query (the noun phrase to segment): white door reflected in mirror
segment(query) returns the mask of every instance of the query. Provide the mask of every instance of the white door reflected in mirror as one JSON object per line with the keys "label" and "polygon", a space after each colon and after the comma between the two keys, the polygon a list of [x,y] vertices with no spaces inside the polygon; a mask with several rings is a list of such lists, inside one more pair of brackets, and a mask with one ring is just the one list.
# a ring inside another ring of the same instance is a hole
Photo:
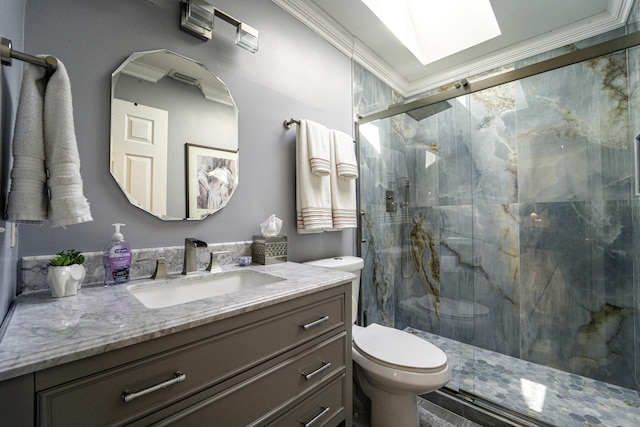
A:
{"label": "white door reflected in mirror", "polygon": [[168,111],[116,99],[114,99],[112,106],[112,139],[111,143],[112,155],[111,173],[121,185],[131,202],[158,215],[166,216],[167,210],[167,152],[168,130]]}

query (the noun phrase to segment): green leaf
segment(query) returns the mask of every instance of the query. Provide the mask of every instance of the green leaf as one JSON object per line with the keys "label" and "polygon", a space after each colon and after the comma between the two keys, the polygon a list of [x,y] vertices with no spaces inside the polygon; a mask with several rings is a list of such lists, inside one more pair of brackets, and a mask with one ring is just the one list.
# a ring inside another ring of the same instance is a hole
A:
{"label": "green leaf", "polygon": [[74,249],[70,249],[68,250],[59,252],[50,262],[50,265],[55,266],[66,266],[76,264],[81,264],[85,261],[85,257],[81,253],[81,252]]}

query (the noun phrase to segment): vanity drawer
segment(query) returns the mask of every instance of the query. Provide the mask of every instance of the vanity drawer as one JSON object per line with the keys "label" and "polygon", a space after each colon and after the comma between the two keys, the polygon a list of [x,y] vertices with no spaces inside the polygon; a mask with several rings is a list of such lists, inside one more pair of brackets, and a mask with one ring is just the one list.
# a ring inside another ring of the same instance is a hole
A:
{"label": "vanity drawer", "polygon": [[[336,336],[315,346],[304,352],[258,374],[247,380],[199,402],[153,425],[158,426],[176,425],[183,426],[197,426],[216,425],[232,427],[237,426],[263,426],[280,411],[320,389],[324,389],[326,384],[337,377],[344,378],[346,369],[346,332]],[[332,388],[325,393],[328,400],[328,394],[335,394],[335,401],[344,402],[344,388]]]}
{"label": "vanity drawer", "polygon": [[296,427],[305,426],[309,427],[326,426],[337,426],[344,420],[346,408],[345,404],[346,400],[346,376],[342,375],[300,403],[276,420],[266,425],[269,427]]}
{"label": "vanity drawer", "polygon": [[[301,307],[295,307],[278,315],[205,339],[84,378],[38,392],[38,417],[40,425],[84,425],[90,420],[100,420],[100,424],[116,425],[126,423],[162,408],[228,379],[290,350],[323,334],[344,326],[344,294]],[[122,395],[127,390],[138,392],[171,381],[178,372],[186,376],[185,380],[157,390],[125,403]]]}

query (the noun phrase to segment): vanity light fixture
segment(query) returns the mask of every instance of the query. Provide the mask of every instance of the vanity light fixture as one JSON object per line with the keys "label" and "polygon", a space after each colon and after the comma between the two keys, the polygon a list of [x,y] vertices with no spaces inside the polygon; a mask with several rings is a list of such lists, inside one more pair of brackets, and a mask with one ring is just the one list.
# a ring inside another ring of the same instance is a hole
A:
{"label": "vanity light fixture", "polygon": [[205,41],[212,39],[212,31],[214,27],[214,17],[219,18],[236,27],[237,31],[235,44],[253,53],[258,50],[258,45],[259,31],[245,23],[240,21],[215,7],[204,0],[183,0],[181,3],[181,29],[186,32]]}
{"label": "vanity light fixture", "polygon": [[201,0],[188,0],[181,2],[181,29],[186,32],[205,41],[211,39],[214,25],[214,7],[205,1]]}
{"label": "vanity light fixture", "polygon": [[236,41],[236,45],[237,45],[253,53],[255,53],[258,49],[258,43],[259,31],[252,27],[246,24],[241,22],[237,29]]}

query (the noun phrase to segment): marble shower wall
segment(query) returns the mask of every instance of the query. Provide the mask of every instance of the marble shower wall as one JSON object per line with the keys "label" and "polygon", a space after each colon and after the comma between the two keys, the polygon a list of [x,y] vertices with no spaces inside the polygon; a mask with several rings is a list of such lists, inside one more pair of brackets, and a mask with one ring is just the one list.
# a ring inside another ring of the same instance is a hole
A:
{"label": "marble shower wall", "polygon": [[[640,48],[608,55],[449,101],[448,108],[419,122],[405,114],[371,123],[361,130],[361,206],[364,213],[362,254],[365,259],[362,302],[368,322],[380,322],[399,328],[411,326],[504,354],[637,390],[640,346],[634,328],[640,328],[637,302],[640,280],[633,274],[639,239],[640,217],[634,183],[634,136],[640,132]],[[364,109],[395,99],[393,94],[379,88],[375,78],[358,66],[353,77],[358,86],[376,90],[359,92],[355,105]],[[395,192],[397,212],[385,211],[386,190]]]}

